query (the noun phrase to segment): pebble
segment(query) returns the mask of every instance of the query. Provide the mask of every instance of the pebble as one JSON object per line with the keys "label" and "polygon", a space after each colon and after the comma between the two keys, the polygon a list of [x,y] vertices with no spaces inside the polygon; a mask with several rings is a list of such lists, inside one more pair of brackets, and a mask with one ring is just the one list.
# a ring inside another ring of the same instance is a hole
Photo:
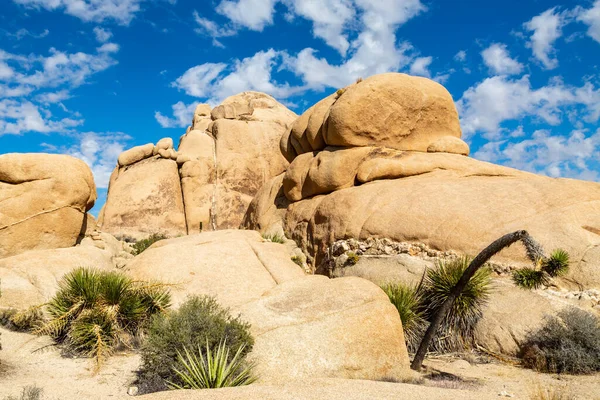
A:
{"label": "pebble", "polygon": [[128,395],[133,396],[137,396],[139,391],[138,387],[134,386],[132,386],[128,388],[127,393]]}

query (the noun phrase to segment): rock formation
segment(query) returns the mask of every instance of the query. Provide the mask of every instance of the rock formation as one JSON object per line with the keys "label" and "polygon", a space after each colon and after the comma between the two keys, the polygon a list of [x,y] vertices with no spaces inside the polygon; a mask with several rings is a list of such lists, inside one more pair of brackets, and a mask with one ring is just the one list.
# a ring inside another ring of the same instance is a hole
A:
{"label": "rock formation", "polygon": [[162,139],[156,145],[150,144],[129,149],[119,156],[118,164],[111,178],[106,205],[101,213],[99,223],[104,231],[119,235],[140,238],[153,233],[161,233],[171,236],[190,234],[206,230],[237,228],[240,224],[248,205],[260,187],[270,179],[284,171],[288,164],[279,149],[279,142],[282,135],[296,118],[295,114],[269,96],[255,92],[245,92],[227,99],[213,110],[206,104],[197,105],[192,124],[180,139],[178,149],[173,149],[173,141],[169,138]]}
{"label": "rock formation", "polygon": [[46,154],[41,153],[31,154],[21,154],[11,153],[0,155],[0,258],[15,255],[31,249],[49,249],[73,246],[87,229],[88,218],[86,212],[92,208],[96,199],[96,189],[90,168],[82,161],[66,155]]}
{"label": "rock formation", "polygon": [[305,276],[302,270],[290,259],[289,250],[283,245],[264,241],[256,231],[226,230],[166,240],[157,243],[127,264],[126,270],[135,278],[178,284],[172,290],[173,302],[178,305],[189,295],[211,295],[216,297],[219,303],[232,309],[234,315],[240,313],[243,319],[249,322],[256,342],[250,357],[257,361],[257,371],[263,381],[332,377],[365,379],[400,378],[408,369],[408,359],[399,315],[382,290],[367,280],[356,278],[329,279],[322,276]]}
{"label": "rock formation", "polygon": [[[474,255],[502,234],[525,228],[549,250],[562,247],[569,252],[573,262],[569,279],[588,287],[600,286],[600,184],[575,180],[549,178],[467,158],[468,146],[461,140],[458,116],[449,95],[442,86],[426,79],[393,73],[371,77],[340,91],[316,104],[296,120],[287,134],[282,137],[281,148],[291,163],[285,173],[273,179],[258,192],[245,217],[244,226],[262,232],[281,229],[303,249],[318,272],[328,273],[322,265],[329,245],[339,239],[379,237],[401,242],[421,242],[437,250],[449,250]],[[513,246],[499,255],[498,259],[513,262],[525,259],[520,246]]]}

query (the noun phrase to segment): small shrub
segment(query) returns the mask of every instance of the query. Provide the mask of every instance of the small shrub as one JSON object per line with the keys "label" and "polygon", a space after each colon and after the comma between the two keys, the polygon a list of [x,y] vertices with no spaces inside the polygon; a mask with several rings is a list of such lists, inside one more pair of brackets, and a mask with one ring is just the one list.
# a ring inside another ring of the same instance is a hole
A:
{"label": "small shrub", "polygon": [[336,91],[336,99],[340,97],[345,93],[346,89],[347,88],[341,88]]}
{"label": "small shrub", "polygon": [[195,349],[202,348],[207,345],[212,350],[225,340],[231,357],[239,351],[241,357],[245,356],[252,348],[254,341],[249,332],[249,325],[238,318],[232,318],[228,310],[220,307],[214,298],[208,297],[190,297],[178,310],[154,317],[149,327],[146,338],[141,350],[142,364],[138,376],[138,385],[141,393],[148,393],[168,389],[167,382],[173,385],[182,386],[186,384],[173,369],[181,371],[186,368],[180,362],[178,354],[183,354],[186,349]]}
{"label": "small shrub", "polygon": [[201,389],[230,387],[247,385],[252,383],[257,380],[252,374],[254,365],[244,363],[242,353],[245,347],[244,345],[240,346],[236,353],[230,358],[229,349],[226,345],[225,341],[221,341],[214,352],[213,352],[207,342],[204,353],[199,346],[197,354],[191,353],[184,347],[185,356],[178,351],[178,363],[184,367],[180,370],[174,367],[174,371],[184,384],[180,385],[169,383],[168,385],[170,389]]}
{"label": "small shrub", "polygon": [[148,237],[148,238],[135,242],[132,247],[133,249],[133,254],[135,255],[139,255],[153,244],[158,241],[166,239],[168,237],[162,234],[153,234]]}
{"label": "small shrub", "polygon": [[279,233],[274,233],[276,234],[263,234],[262,236],[264,240],[269,241],[275,243],[284,244],[286,239],[284,235],[280,235]]}
{"label": "small shrub", "polygon": [[359,256],[356,253],[352,252],[348,252],[347,255],[348,259],[347,260],[347,264],[352,266],[357,264],[359,260]]}
{"label": "small shrub", "polygon": [[526,289],[536,289],[542,286],[548,285],[550,281],[547,275],[544,271],[528,267],[527,267],[516,270],[512,272],[512,278],[515,284],[520,287]]}
{"label": "small shrub", "polygon": [[42,400],[43,389],[34,385],[32,386],[25,386],[22,390],[20,396],[8,396],[3,399],[6,400]]}
{"label": "small shrub", "polygon": [[[483,308],[489,298],[491,279],[491,270],[485,267],[478,270],[468,283],[461,294],[455,301],[452,307],[442,322],[431,347],[434,351],[443,352],[463,350],[470,345],[473,339],[476,325],[481,318]],[[470,259],[466,256],[449,261],[438,261],[435,269],[428,270],[423,283],[421,297],[424,317],[430,321],[439,307],[444,303],[470,263]]]}
{"label": "small shrub", "polygon": [[530,394],[529,399],[532,400],[574,400],[575,398],[569,392],[568,388],[562,387],[552,387],[554,386],[547,387],[543,386],[538,383],[534,388],[530,390]]}
{"label": "small shrub", "polygon": [[50,319],[35,330],[34,333],[50,335],[58,343],[65,344],[67,349],[75,353],[96,358],[97,366],[119,345],[130,346],[133,339],[152,315],[163,311],[169,306],[170,296],[161,284],[152,285],[133,281],[123,273],[102,271],[90,268],[78,268],[62,278],[57,293],[46,306]]}
{"label": "small shrub", "polygon": [[394,284],[388,284],[382,287],[382,288],[398,311],[401,319],[406,343],[409,352],[413,353],[416,351],[427,324],[423,314],[421,300],[418,288],[396,283]]}
{"label": "small shrub", "polygon": [[12,330],[17,331],[24,332],[33,330],[38,327],[43,323],[44,319],[42,310],[42,306],[32,306],[25,310],[19,311],[15,309],[8,309],[0,311],[0,325]]}
{"label": "small shrub", "polygon": [[298,256],[292,256],[291,259],[294,263],[301,267],[303,267],[304,263],[303,262],[302,257]]}
{"label": "small shrub", "polygon": [[538,329],[529,333],[522,347],[521,357],[525,366],[543,372],[581,374],[587,374],[600,371],[600,320],[592,314],[576,308],[568,308],[560,311],[557,316],[547,317],[543,325]]}

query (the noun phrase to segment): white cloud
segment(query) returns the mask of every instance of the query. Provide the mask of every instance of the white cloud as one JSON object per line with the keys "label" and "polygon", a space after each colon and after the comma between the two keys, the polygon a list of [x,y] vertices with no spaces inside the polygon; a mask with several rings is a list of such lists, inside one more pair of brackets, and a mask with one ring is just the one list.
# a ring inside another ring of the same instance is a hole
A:
{"label": "white cloud", "polygon": [[511,58],[506,45],[498,43],[494,43],[484,50],[481,54],[485,64],[494,74],[505,75],[520,74],[524,66],[515,59]]}
{"label": "white cloud", "polygon": [[114,53],[118,52],[120,48],[118,44],[112,43],[104,43],[104,44],[96,49],[100,53]]}
{"label": "white cloud", "polygon": [[580,87],[567,86],[561,80],[552,80],[549,84],[538,89],[533,89],[527,75],[519,79],[513,80],[505,76],[496,76],[489,78],[465,91],[461,99],[456,103],[461,119],[461,124],[465,137],[481,132],[485,137],[493,139],[498,138],[502,131],[501,125],[504,121],[513,120],[520,120],[528,116],[551,125],[558,125],[562,120],[562,114],[568,107],[580,119],[590,123],[596,123],[600,117],[600,89],[596,88],[589,82]]}
{"label": "white cloud", "polygon": [[68,90],[64,89],[56,92],[51,92],[41,93],[34,98],[41,103],[50,104],[59,103],[70,98],[71,96]]}
{"label": "white cloud", "polygon": [[226,26],[224,27],[211,20],[204,18],[199,15],[197,11],[194,11],[193,14],[195,22],[197,23],[199,27],[195,29],[195,33],[203,34],[207,35],[213,38],[213,45],[220,47],[224,47],[222,43],[217,38],[233,36],[237,33],[235,29]]}
{"label": "white cloud", "polygon": [[271,71],[280,59],[284,57],[283,53],[272,50],[258,52],[253,56],[240,60],[236,60],[230,68],[223,64],[217,64],[207,63],[191,68],[174,82],[173,86],[192,96],[208,100],[209,103],[214,105],[218,104],[227,97],[244,91],[253,90],[264,92],[279,98],[288,98],[292,93],[297,93],[302,89],[290,86],[286,83],[280,85],[272,80]]}
{"label": "white cloud", "polygon": [[108,41],[113,35],[111,31],[107,29],[105,29],[101,27],[95,27],[93,30],[94,33],[97,41],[101,43],[104,43]]}
{"label": "white cloud", "polygon": [[431,77],[431,72],[429,71],[429,67],[433,60],[433,57],[430,56],[426,57],[419,57],[414,60],[410,67],[409,71],[411,75],[415,75],[427,77]]}
{"label": "white cloud", "polygon": [[[77,120],[69,118],[64,118],[60,120],[49,120],[50,114],[47,110],[41,109],[29,101],[21,101],[10,99],[2,99],[0,102],[0,136],[4,134],[21,134],[25,132],[33,131],[43,133],[66,132],[72,128],[82,124],[84,120]],[[47,115],[45,119],[41,114],[41,111]]]}
{"label": "white cloud", "polygon": [[193,115],[198,102],[190,103],[192,104],[186,105],[180,101],[172,106],[174,118],[170,118],[164,115],[157,111],[155,113],[155,118],[160,125],[164,128],[184,128],[188,126],[192,121]]}
{"label": "white cloud", "polygon": [[455,61],[463,63],[466,59],[467,54],[465,50],[459,50],[461,51],[457,52],[453,58]]}
{"label": "white cloud", "polygon": [[110,176],[116,164],[119,155],[125,148],[125,143],[131,139],[131,137],[121,132],[113,133],[105,133],[88,132],[80,134],[76,137],[77,143],[66,149],[61,149],[62,152],[83,160],[92,170],[97,188],[103,189],[108,187]]}
{"label": "white cloud", "polygon": [[530,138],[518,142],[498,141],[485,143],[472,157],[485,161],[498,163],[519,169],[555,177],[566,177],[591,180],[599,180],[598,170],[597,155],[600,150],[600,129],[588,136],[581,130],[574,130],[568,136],[552,135],[548,130],[539,130],[534,132]]}
{"label": "white cloud", "polygon": [[562,28],[567,22],[566,14],[557,12],[556,7],[544,12],[524,24],[525,28],[533,33],[527,45],[532,49],[534,55],[543,65],[547,69],[555,69],[558,65],[558,60],[553,57],[555,50],[553,46],[555,41],[562,36]]}
{"label": "white cloud", "polygon": [[12,0],[16,3],[28,7],[38,9],[42,8],[51,11],[59,10],[87,22],[102,22],[106,20],[113,20],[118,23],[124,25],[128,25],[134,17],[136,13],[140,11],[140,3],[144,0]]}
{"label": "white cloud", "polygon": [[347,24],[354,19],[356,12],[352,0],[324,0],[317,2],[310,0],[284,0],[290,11],[312,22],[313,24],[313,33],[315,37],[322,38],[329,46],[338,50],[340,54],[345,55],[350,45],[347,36],[344,32]]}
{"label": "white cloud", "polygon": [[16,40],[20,40],[28,36],[36,39],[40,39],[45,37],[49,35],[50,31],[48,29],[44,29],[41,33],[37,34],[33,33],[23,27],[16,32],[14,34],[6,32],[7,36],[15,38]]}
{"label": "white cloud", "polygon": [[235,24],[257,31],[262,31],[266,25],[272,24],[273,20],[274,7],[277,0],[240,0],[236,1],[224,0],[218,6],[216,11],[225,16]]}
{"label": "white cloud", "polygon": [[587,35],[596,41],[600,43],[600,0],[596,0],[593,5],[591,9],[581,9],[581,8],[577,10],[577,20],[584,23],[588,26]]}

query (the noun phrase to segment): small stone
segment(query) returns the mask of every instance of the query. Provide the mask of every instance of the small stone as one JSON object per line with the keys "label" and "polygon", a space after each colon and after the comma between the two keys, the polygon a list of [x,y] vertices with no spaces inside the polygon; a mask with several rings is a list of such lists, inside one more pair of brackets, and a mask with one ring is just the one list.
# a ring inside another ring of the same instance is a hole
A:
{"label": "small stone", "polygon": [[582,300],[587,301],[592,300],[591,296],[588,294],[584,292],[580,294],[579,299],[580,300]]}
{"label": "small stone", "polygon": [[510,398],[514,397],[514,395],[509,393],[510,392],[505,391],[501,391],[498,395],[500,397],[510,397]]}
{"label": "small stone", "polygon": [[389,245],[388,245],[383,248],[383,252],[387,255],[392,255],[394,251],[394,249]]}
{"label": "small stone", "polygon": [[137,396],[139,391],[138,387],[134,386],[132,386],[128,388],[127,393],[128,395],[133,396]]}

